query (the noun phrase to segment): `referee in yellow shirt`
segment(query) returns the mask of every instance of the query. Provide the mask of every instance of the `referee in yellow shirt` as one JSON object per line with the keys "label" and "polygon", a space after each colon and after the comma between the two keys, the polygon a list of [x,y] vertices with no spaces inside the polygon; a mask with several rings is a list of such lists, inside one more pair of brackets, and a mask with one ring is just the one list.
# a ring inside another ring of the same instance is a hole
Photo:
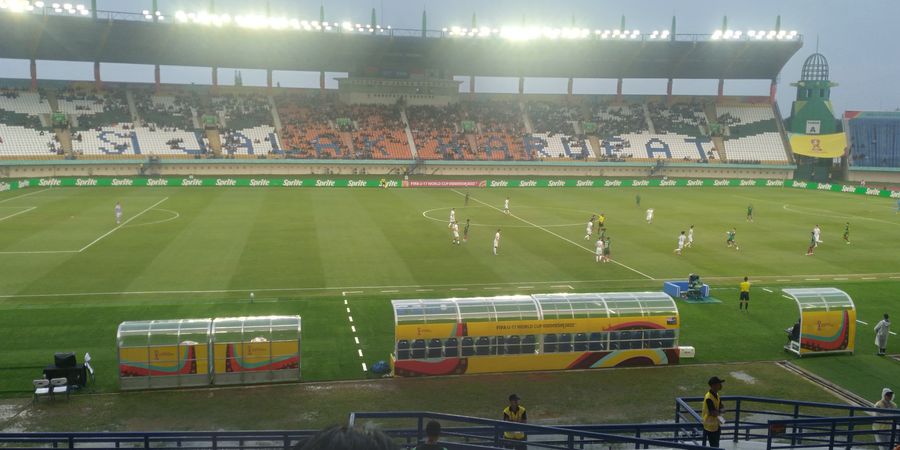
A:
{"label": "referee in yellow shirt", "polygon": [[748,281],[748,277],[745,276],[743,281],[740,284],[739,310],[745,310],[749,313],[750,287],[750,282]]}

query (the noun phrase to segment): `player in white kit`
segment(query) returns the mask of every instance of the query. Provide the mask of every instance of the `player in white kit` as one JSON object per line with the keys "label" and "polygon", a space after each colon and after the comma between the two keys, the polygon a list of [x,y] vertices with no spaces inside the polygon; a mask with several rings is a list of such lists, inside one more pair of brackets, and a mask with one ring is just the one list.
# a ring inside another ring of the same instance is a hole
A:
{"label": "player in white kit", "polygon": [[686,248],[687,247],[692,247],[693,241],[694,225],[691,225],[688,231]]}
{"label": "player in white kit", "polygon": [[457,222],[453,222],[452,225],[452,229],[453,239],[452,243],[458,245],[460,244],[459,226]]}
{"label": "player in white kit", "polygon": [[681,233],[678,238],[678,246],[674,251],[676,254],[681,255],[685,245],[687,238],[685,232],[686,231],[681,231]]}
{"label": "player in white kit", "polygon": [[122,213],[122,208],[121,203],[117,202],[114,209],[115,211],[115,216],[116,224],[120,224],[123,212]]}
{"label": "player in white kit", "polygon": [[586,229],[586,234],[584,238],[584,240],[588,240],[590,239],[593,232],[594,219],[593,216],[587,224]]}
{"label": "player in white kit", "polygon": [[455,209],[453,208],[451,208],[450,213],[448,228],[452,228],[453,224],[456,222],[455,213]]}
{"label": "player in white kit", "polygon": [[595,261],[598,263],[603,262],[603,255],[604,243],[602,238],[598,238],[596,245],[595,254]]}
{"label": "player in white kit", "polygon": [[648,224],[651,224],[652,222],[654,211],[651,207],[650,209],[647,209],[646,214],[646,220]]}
{"label": "player in white kit", "polygon": [[509,204],[509,198],[507,197],[504,202],[504,207],[503,212],[508,215],[509,213],[510,215]]}
{"label": "player in white kit", "polygon": [[820,238],[821,230],[818,224],[817,223],[813,230],[814,238],[814,239],[817,244],[819,243],[823,243],[823,242]]}
{"label": "player in white kit", "polygon": [[498,250],[500,243],[501,235],[501,231],[502,230],[498,229],[494,237],[493,242],[493,255],[498,255]]}

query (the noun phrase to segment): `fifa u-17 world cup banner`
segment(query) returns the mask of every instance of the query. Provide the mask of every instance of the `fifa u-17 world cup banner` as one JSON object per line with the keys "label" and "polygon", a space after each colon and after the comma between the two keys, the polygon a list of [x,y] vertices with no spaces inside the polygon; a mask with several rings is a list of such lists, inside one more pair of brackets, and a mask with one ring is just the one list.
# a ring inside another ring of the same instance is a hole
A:
{"label": "fifa u-17 world cup banner", "polygon": [[835,134],[818,135],[790,134],[790,142],[793,153],[805,156],[820,158],[838,158],[844,156],[847,148],[846,133],[833,133]]}

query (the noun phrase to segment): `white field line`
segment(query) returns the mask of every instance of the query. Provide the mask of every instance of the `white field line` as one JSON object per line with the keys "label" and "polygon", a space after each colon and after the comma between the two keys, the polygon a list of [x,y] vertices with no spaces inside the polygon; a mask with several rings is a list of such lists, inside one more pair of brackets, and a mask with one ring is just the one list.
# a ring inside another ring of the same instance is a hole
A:
{"label": "white field line", "polygon": [[[351,325],[350,324],[351,331],[353,334],[354,341],[357,347],[357,353],[361,359],[363,355],[359,338],[356,335],[357,331],[355,325],[353,325],[353,318],[351,314],[351,309],[349,306],[347,298],[346,298],[349,293],[362,293],[362,291],[345,291],[341,293],[344,298],[344,304],[347,305],[346,310],[348,319]],[[367,367],[363,361],[362,366],[363,373],[367,371]]]}
{"label": "white field line", "polygon": [[767,288],[763,288],[761,289],[769,293],[772,293],[773,291]]}
{"label": "white field line", "polygon": [[[486,290],[493,290],[514,289],[518,286],[527,283],[542,285],[560,285],[565,282],[567,286],[579,284],[589,284],[623,282],[647,282],[648,280],[636,278],[626,279],[568,280],[544,281],[528,281],[485,283],[455,284],[411,285],[383,285],[361,286],[325,287],[303,287],[281,288],[175,290],[117,291],[95,292],[41,293],[31,294],[0,294],[0,299],[23,298],[54,298],[92,296],[132,296],[155,295],[222,294],[260,292],[324,292],[335,291],[344,295],[354,293],[360,294],[365,292],[361,289],[377,290],[385,288],[395,288],[401,291],[406,290],[414,290],[418,292],[428,292],[456,287],[480,288]],[[724,276],[720,277],[703,277],[708,280],[725,280],[742,279],[742,276]],[[879,273],[877,274],[843,274],[852,277],[868,275],[879,275],[883,277],[891,273]],[[755,276],[756,280],[769,279],[774,279],[776,275],[770,276]],[[49,251],[43,253],[77,253],[77,251]],[[793,279],[777,279],[776,282],[787,282],[796,281],[801,278]],[[664,279],[680,279],[684,277],[677,276]],[[5,252],[9,253],[38,253],[36,252]],[[797,275],[794,277],[805,277],[811,275]],[[893,276],[889,278],[900,279],[900,276]],[[356,289],[351,291],[347,289]]]}
{"label": "white field line", "polygon": [[20,195],[2,200],[0,200],[0,203],[3,203],[17,199],[33,195],[53,189],[51,188],[45,188],[45,189]]}
{"label": "white field line", "polygon": [[897,333],[892,331],[890,331],[888,332],[892,335],[897,335]]}
{"label": "white field line", "polygon": [[152,209],[162,203],[166,201],[170,197],[166,197],[161,200],[126,220],[119,225],[114,228],[106,233],[102,235],[90,243],[78,250],[79,253],[84,251],[93,245],[114,232],[123,227],[133,220],[139,217],[148,211]]}
{"label": "white field line", "polygon": [[151,222],[143,223],[132,225],[128,228],[133,228],[154,225],[169,222],[177,219],[181,216],[178,212],[160,208],[158,211],[167,212],[174,215],[166,219],[159,220]]}
{"label": "white field line", "polygon": [[856,322],[857,322],[864,325],[869,325],[868,323],[861,320],[858,320],[857,318]]}
{"label": "white field line", "polygon": [[877,279],[877,277],[861,277],[862,280],[873,280]]}
{"label": "white field line", "polygon": [[[584,246],[544,227],[533,223],[514,214],[510,213],[509,215],[514,218],[563,240],[584,250],[591,254],[595,254],[595,250]],[[631,271],[641,275],[646,278],[652,280],[656,279],[638,270],[621,263],[613,259],[612,262]],[[470,198],[475,201],[491,208],[499,212],[503,213],[503,210],[471,196]],[[452,191],[462,196],[466,195],[454,189]]]}
{"label": "white field line", "polygon": [[795,300],[791,297],[786,295],[782,295],[782,297],[787,299],[790,300]]}
{"label": "white field line", "polygon": [[79,253],[79,250],[74,250],[58,251],[55,250],[51,251],[8,251],[0,252],[0,254],[4,255],[23,254],[52,254],[75,253]]}
{"label": "white field line", "polygon": [[28,207],[24,210],[4,217],[0,217],[0,221],[3,221],[8,219],[28,212],[38,208],[35,206],[31,207]]}

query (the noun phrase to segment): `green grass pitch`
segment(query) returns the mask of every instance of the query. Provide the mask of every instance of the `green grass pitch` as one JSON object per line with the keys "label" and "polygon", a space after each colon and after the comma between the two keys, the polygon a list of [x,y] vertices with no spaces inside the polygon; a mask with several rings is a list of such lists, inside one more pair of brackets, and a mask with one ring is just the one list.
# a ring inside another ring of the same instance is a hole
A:
{"label": "green grass pitch", "polygon": [[[312,381],[371,377],[361,366],[389,357],[393,332],[389,299],[495,295],[515,293],[660,290],[664,279],[685,279],[690,272],[700,273],[722,304],[679,304],[682,316],[682,344],[697,347],[697,357],[682,364],[789,359],[782,349],[785,329],[797,318],[796,306],[778,291],[785,286],[838,286],[853,295],[860,315],[856,356],[805,358],[799,364],[871,399],[900,375],[896,360],[874,356],[873,326],[884,312],[900,317],[896,294],[900,285],[900,216],[895,214],[893,200],[835,193],[766,188],[473,189],[467,207],[461,190],[408,189],[90,188],[35,189],[0,194],[0,390],[0,395],[29,395],[30,382],[57,351],[91,352],[101,391],[116,391],[115,330],[120,321],[297,313],[303,317],[303,379]],[[593,241],[582,240],[588,218],[605,212],[614,263],[598,264],[593,261]],[[472,219],[469,241],[451,246],[447,221],[452,206],[460,223]],[[754,283],[750,315],[737,311],[737,280],[746,274]],[[679,232],[695,224],[695,244],[681,256],[673,254]],[[823,242],[812,256],[805,256],[811,228],[821,225]],[[725,230],[736,226],[740,252],[725,247]],[[503,229],[499,256],[491,255],[491,240],[497,228]],[[117,226],[112,212],[116,200],[124,206],[123,226]],[[851,222],[851,246],[840,239],[846,221]],[[503,198],[510,196],[512,215],[502,214]],[[652,225],[643,220],[646,207],[656,210]],[[755,222],[745,221],[746,206],[753,203]]]}

